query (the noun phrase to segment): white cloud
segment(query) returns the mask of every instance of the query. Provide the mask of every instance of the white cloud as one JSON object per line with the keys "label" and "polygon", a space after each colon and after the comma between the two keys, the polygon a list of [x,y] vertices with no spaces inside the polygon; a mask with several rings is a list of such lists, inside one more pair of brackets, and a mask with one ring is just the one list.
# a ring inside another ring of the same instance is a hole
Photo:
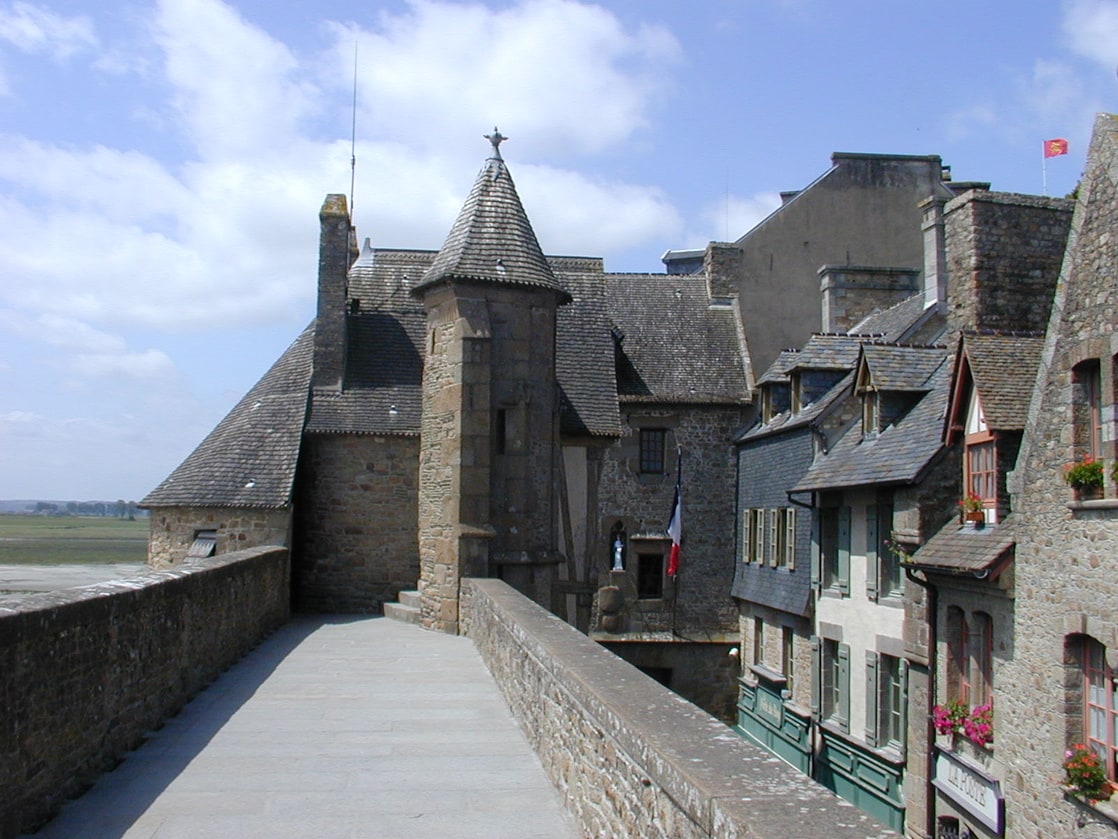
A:
{"label": "white cloud", "polygon": [[113,376],[141,379],[151,379],[169,375],[174,372],[174,364],[166,354],[156,349],[149,349],[141,352],[93,353],[80,353],[72,358],[73,371],[79,375],[96,377]]}
{"label": "white cloud", "polygon": [[154,25],[154,37],[165,53],[165,71],[175,90],[175,104],[184,127],[204,159],[222,159],[230,157],[260,158],[283,151],[298,134],[299,122],[315,109],[315,89],[300,76],[298,61],[288,48],[242,18],[235,10],[217,0],[161,0]]}
{"label": "white cloud", "polygon": [[1076,53],[1102,65],[1112,72],[1118,64],[1118,4],[1112,0],[1076,0],[1068,8],[1063,21],[1063,28],[1072,50]]}
{"label": "white cloud", "polygon": [[57,60],[62,61],[79,52],[96,48],[99,42],[91,20],[87,16],[64,17],[42,7],[26,2],[15,2],[0,8],[0,39],[27,53],[47,53]]}
{"label": "white cloud", "polygon": [[527,154],[595,153],[623,141],[648,124],[648,112],[667,83],[667,71],[679,61],[680,49],[673,35],[662,27],[644,27],[628,33],[612,13],[601,7],[563,0],[529,0],[496,10],[477,5],[413,0],[405,14],[382,16],[377,32],[337,28],[335,79],[349,78],[339,70],[352,64],[355,38],[359,44],[359,94],[366,126],[375,121],[377,131],[412,146],[431,148],[461,135],[462,127],[501,126]]}

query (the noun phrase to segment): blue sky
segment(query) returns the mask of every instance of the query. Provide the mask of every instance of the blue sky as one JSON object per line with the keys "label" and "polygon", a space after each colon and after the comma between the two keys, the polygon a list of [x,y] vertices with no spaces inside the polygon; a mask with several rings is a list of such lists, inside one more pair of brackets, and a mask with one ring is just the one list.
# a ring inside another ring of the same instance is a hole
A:
{"label": "blue sky", "polygon": [[997,191],[1042,193],[1042,140],[1065,136],[1071,153],[1047,163],[1047,194],[1064,195],[1081,174],[1094,113],[1118,109],[1118,0],[944,2],[927,3],[814,0],[526,0],[522,2],[174,0],[153,3],[0,0],[0,498],[139,499],[181,461],[314,316],[318,210],[326,193],[348,193],[355,47],[358,71],[355,218],[359,236],[385,247],[439,248],[488,150],[483,135],[496,126],[511,139],[501,148],[546,252],[605,256],[608,271],[660,271],[663,251],[737,238],[777,205],[779,191],[804,187],[827,169],[833,151],[940,155],[958,180],[989,180]]}

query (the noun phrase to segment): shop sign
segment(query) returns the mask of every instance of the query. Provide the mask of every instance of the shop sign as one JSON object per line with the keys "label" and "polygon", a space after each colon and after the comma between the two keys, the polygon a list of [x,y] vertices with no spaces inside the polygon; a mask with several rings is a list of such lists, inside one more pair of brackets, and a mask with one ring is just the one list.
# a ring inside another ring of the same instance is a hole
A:
{"label": "shop sign", "polygon": [[943,795],[985,827],[1000,836],[1004,829],[1004,797],[1001,793],[999,781],[967,764],[952,752],[937,748],[933,784]]}

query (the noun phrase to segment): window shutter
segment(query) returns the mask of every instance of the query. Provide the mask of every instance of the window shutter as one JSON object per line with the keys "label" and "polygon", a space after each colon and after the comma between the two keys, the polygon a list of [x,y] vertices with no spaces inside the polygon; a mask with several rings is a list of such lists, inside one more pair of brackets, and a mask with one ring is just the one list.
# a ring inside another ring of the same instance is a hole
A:
{"label": "window shutter", "polygon": [[849,712],[850,700],[850,649],[849,645],[841,643],[837,645],[838,651],[838,688],[839,696],[838,721],[842,731],[848,734],[850,727],[850,716]]}
{"label": "window shutter", "polygon": [[760,565],[765,565],[765,538],[766,534],[765,529],[765,507],[757,507],[757,555],[754,557]]}
{"label": "window shutter", "polygon": [[779,528],[780,524],[777,508],[770,508],[768,512],[769,542],[768,548],[769,552],[769,564],[774,567],[778,565],[779,559],[778,554],[779,538]]}
{"label": "window shutter", "polygon": [[899,662],[899,671],[901,687],[900,720],[900,733],[901,739],[900,750],[903,756],[906,752],[907,738],[908,681],[909,668],[908,661],[902,658]]}
{"label": "window shutter", "polygon": [[811,680],[811,713],[814,720],[818,721],[821,717],[823,665],[822,658],[822,643],[819,636],[813,635],[810,638],[812,675]]}
{"label": "window shutter", "polygon": [[876,602],[878,598],[878,570],[879,566],[877,550],[878,546],[878,509],[876,505],[868,505],[866,509],[866,585],[867,597]]}
{"label": "window shutter", "polygon": [[842,595],[849,595],[851,539],[851,509],[847,506],[838,508],[838,520],[837,578],[837,588]]}
{"label": "window shutter", "polygon": [[821,532],[820,511],[817,507],[813,512],[811,526],[810,581],[811,587],[817,591],[821,588],[821,559],[820,540]]}
{"label": "window shutter", "polygon": [[865,676],[866,715],[865,724],[865,742],[870,746],[875,748],[878,744],[878,699],[879,695],[878,676],[878,653],[874,651],[866,651]]}
{"label": "window shutter", "polygon": [[785,547],[786,554],[785,559],[785,564],[790,571],[795,569],[796,539],[796,508],[792,507],[786,509],[785,514],[785,524],[786,528]]}

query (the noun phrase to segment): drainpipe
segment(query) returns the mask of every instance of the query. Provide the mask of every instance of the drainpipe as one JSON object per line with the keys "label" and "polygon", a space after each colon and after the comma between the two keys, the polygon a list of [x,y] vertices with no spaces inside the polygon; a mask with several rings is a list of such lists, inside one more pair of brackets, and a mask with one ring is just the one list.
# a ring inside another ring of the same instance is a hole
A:
{"label": "drainpipe", "polygon": [[[938,650],[937,635],[938,609],[938,588],[929,580],[922,580],[917,577],[914,569],[906,566],[904,570],[907,579],[925,590],[926,595],[929,648],[928,661],[929,699],[934,699],[937,689],[938,676],[937,669]],[[935,742],[932,719],[925,709],[926,741],[928,745],[926,752],[926,769],[925,792],[927,805],[926,814],[925,835],[930,838],[936,835],[935,793],[932,784],[935,764],[932,746]]]}

